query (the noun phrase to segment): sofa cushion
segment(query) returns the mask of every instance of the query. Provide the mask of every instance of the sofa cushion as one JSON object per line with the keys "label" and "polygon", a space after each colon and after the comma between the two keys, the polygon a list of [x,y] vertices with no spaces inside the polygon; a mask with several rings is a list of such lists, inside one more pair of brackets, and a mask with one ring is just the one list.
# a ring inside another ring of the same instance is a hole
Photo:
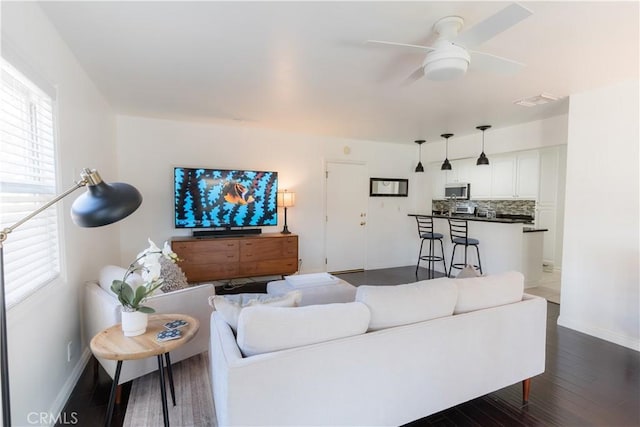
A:
{"label": "sofa cushion", "polygon": [[521,301],[523,297],[524,283],[524,277],[521,273],[513,271],[492,275],[478,277],[474,278],[453,279],[458,289],[458,297],[453,314],[458,314]]}
{"label": "sofa cushion", "polygon": [[277,307],[298,307],[302,296],[300,291],[296,290],[282,295],[274,295],[259,293],[251,293],[228,295],[217,295],[209,298],[209,303],[215,310],[219,312],[224,319],[235,333],[238,327],[238,319],[240,314],[244,308],[261,305]]}
{"label": "sofa cushion", "polygon": [[[100,270],[99,281],[99,285],[108,293],[115,298],[117,298],[116,294],[111,290],[111,286],[114,280],[123,280],[127,270],[119,266],[111,265],[107,265]],[[128,277],[127,282],[134,290],[140,285],[144,283],[143,278],[137,273],[133,273]]]}
{"label": "sofa cushion", "polygon": [[366,333],[370,318],[369,309],[363,304],[355,302],[341,303],[314,305],[292,308],[287,308],[268,306],[256,306],[243,309],[239,317],[237,340],[238,346],[245,356],[249,356],[308,345]]}
{"label": "sofa cushion", "polygon": [[371,313],[371,318],[369,330],[373,331],[452,315],[457,297],[457,289],[452,279],[446,278],[427,280],[409,284],[390,286],[358,286],[356,294],[356,300],[367,305]]}

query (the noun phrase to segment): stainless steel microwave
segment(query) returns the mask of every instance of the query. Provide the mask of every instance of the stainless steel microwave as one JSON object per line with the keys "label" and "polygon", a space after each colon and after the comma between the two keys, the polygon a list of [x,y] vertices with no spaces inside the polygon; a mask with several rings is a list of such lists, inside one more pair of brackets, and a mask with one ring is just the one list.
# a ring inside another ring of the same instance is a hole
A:
{"label": "stainless steel microwave", "polygon": [[470,199],[470,183],[452,183],[445,185],[445,198],[452,199]]}

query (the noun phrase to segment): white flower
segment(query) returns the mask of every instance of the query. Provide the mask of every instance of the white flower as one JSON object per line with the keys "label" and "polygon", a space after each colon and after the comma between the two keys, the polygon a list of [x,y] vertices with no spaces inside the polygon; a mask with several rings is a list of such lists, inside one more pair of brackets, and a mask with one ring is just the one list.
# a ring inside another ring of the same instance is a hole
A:
{"label": "white flower", "polygon": [[[142,279],[146,282],[154,282],[158,280],[160,276],[161,271],[161,267],[160,263],[156,261],[151,263],[145,263],[143,268],[141,272]],[[146,257],[146,259],[150,257]]]}
{"label": "white flower", "polygon": [[137,258],[140,259],[144,260],[144,258],[150,254],[158,253],[158,257],[161,252],[161,251],[153,241],[149,238],[148,239],[149,247],[138,254]]}
{"label": "white flower", "polygon": [[178,257],[176,253],[172,251],[172,250],[168,242],[169,241],[165,241],[164,246],[162,251],[162,255],[166,258],[173,262],[177,261]]}
{"label": "white flower", "polygon": [[161,267],[159,262],[162,255],[162,252],[152,240],[148,238],[149,247],[143,251],[138,256],[138,263],[142,266],[140,274],[145,282],[152,282],[157,280],[160,276]]}

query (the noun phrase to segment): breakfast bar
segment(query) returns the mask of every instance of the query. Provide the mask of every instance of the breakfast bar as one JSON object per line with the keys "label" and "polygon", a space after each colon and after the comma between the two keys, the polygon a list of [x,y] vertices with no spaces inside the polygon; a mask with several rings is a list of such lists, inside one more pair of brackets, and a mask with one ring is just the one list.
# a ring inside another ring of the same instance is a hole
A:
{"label": "breakfast bar", "polygon": [[[507,217],[488,218],[471,215],[444,215],[418,214],[409,214],[410,217],[421,216],[427,216],[433,218],[434,232],[444,235],[443,241],[445,257],[449,268],[453,246],[450,239],[449,218],[468,220],[468,236],[480,240],[479,249],[484,274],[494,274],[509,271],[518,271],[523,273],[525,277],[525,287],[534,287],[542,274],[542,248],[541,241],[542,232],[546,229],[536,229],[532,226],[530,218]],[[475,250],[469,250],[469,264],[475,264],[476,257]],[[459,249],[456,253],[456,262],[461,262],[463,250]],[[444,273],[441,263],[435,266],[436,271]]]}

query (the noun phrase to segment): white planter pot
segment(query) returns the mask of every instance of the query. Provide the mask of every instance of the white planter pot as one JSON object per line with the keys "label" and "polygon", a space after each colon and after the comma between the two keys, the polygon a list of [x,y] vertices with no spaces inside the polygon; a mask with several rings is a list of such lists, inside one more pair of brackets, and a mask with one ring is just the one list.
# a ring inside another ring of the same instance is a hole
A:
{"label": "white planter pot", "polygon": [[148,319],[148,315],[139,311],[122,311],[122,328],[124,336],[136,336],[144,334],[146,331]]}

